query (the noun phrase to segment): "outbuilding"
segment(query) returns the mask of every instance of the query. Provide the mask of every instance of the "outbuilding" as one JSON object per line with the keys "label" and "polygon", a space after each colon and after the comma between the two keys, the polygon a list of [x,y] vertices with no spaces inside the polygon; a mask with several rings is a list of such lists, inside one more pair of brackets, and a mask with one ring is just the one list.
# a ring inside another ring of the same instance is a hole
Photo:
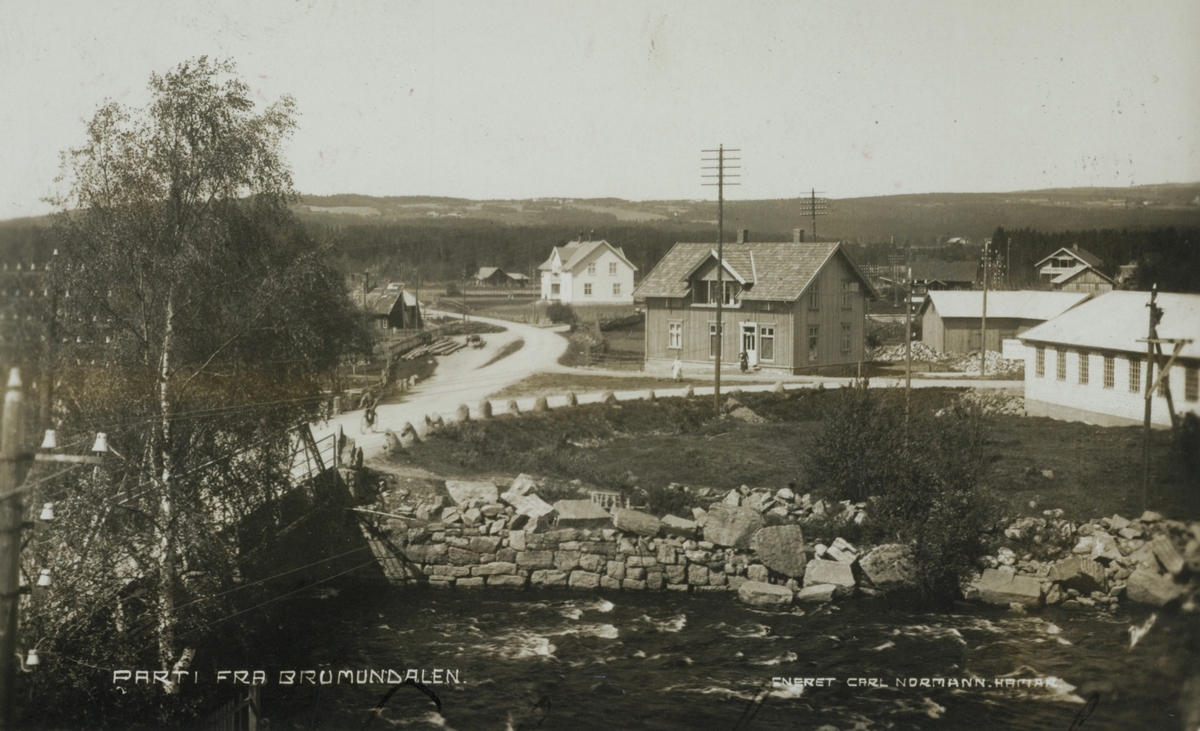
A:
{"label": "outbuilding", "polygon": [[[1026,412],[1031,415],[1109,426],[1139,424],[1144,420],[1149,312],[1150,292],[1114,291],[1096,297],[1020,335],[1026,347],[1025,388]],[[1200,404],[1200,294],[1159,293],[1156,302],[1164,314],[1156,329],[1164,356],[1156,358],[1155,377],[1173,355],[1165,381],[1151,395],[1152,424],[1159,427],[1171,426],[1171,413],[1196,413]]]}

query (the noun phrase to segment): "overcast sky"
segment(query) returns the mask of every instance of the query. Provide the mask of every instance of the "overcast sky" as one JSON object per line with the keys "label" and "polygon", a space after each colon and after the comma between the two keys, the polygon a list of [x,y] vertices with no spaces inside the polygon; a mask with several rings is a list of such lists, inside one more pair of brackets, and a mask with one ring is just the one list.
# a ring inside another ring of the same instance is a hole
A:
{"label": "overcast sky", "polygon": [[202,54],[231,58],[264,104],[286,93],[295,97],[301,116],[288,150],[298,190],[311,194],[434,195],[476,198],[617,197],[636,200],[713,197],[700,183],[701,150],[721,144],[741,149],[743,182],[731,198],[794,198],[813,186],[834,198],[904,193],[997,191],[1074,186],[1113,186],[1200,180],[1200,5],[1196,0],[1117,2],[701,2],[404,2],[241,0],[62,2],[0,0],[0,219],[46,213],[61,150],[82,143],[85,121],[106,98],[136,106],[146,103],[148,77]]}

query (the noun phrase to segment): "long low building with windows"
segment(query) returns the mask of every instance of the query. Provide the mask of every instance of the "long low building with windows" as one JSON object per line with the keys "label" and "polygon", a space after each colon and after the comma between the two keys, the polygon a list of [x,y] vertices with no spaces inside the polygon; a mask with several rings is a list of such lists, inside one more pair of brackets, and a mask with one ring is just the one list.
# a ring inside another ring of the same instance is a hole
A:
{"label": "long low building with windows", "polygon": [[[1108,426],[1139,424],[1144,420],[1149,312],[1150,292],[1114,291],[1093,298],[1018,336],[1026,346],[1025,390],[1026,410],[1028,414]],[[1167,377],[1152,396],[1152,424],[1158,427],[1171,426],[1168,391],[1176,413],[1197,412],[1200,401],[1200,295],[1159,293],[1156,303],[1164,312],[1157,329],[1158,339],[1182,342]],[[1176,350],[1175,343],[1162,343],[1162,356],[1157,359],[1154,376]]]}

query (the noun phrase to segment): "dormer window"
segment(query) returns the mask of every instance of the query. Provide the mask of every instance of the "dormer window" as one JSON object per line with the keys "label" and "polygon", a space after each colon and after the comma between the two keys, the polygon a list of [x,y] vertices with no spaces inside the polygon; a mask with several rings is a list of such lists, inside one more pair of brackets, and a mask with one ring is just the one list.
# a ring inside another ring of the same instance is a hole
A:
{"label": "dormer window", "polygon": [[[716,306],[719,290],[717,281],[696,280],[693,286],[693,303]],[[743,289],[737,281],[723,280],[721,284],[725,294],[724,305],[731,306],[737,304],[737,299]]]}

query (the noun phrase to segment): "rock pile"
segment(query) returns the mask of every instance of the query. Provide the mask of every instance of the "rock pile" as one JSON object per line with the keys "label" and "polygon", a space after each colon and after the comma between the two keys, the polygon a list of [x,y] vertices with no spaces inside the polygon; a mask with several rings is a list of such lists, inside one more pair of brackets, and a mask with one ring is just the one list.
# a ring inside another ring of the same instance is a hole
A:
{"label": "rock pile", "polygon": [[1200,524],[1169,520],[1150,510],[1131,520],[1119,515],[1078,524],[1063,519],[1061,510],[1044,511],[1042,518],[1025,517],[1013,521],[1004,529],[994,554],[981,558],[983,572],[966,588],[966,596],[1001,605],[1058,605],[1070,609],[1115,609],[1122,598],[1161,607],[1182,600],[1184,610],[1193,612],[1200,589]]}
{"label": "rock pile", "polygon": [[[806,541],[805,526],[819,524],[822,530],[866,519],[865,504],[817,502],[790,489],[741,488],[721,494],[702,488],[693,495],[713,502],[688,517],[669,515],[659,518],[639,510],[616,506],[608,511],[591,500],[560,500],[552,505],[538,496],[539,482],[522,474],[503,493],[494,482],[446,481],[446,495],[404,500],[389,507],[381,529],[389,535],[370,537],[377,556],[385,543],[396,560],[382,561],[391,579],[449,587],[532,586],[704,592],[737,591],[740,599],[758,606],[785,606],[795,602],[826,602],[860,593],[873,594],[914,587],[916,574],[911,547],[888,543],[864,550],[839,537],[828,545]],[[1175,522],[1150,511],[1133,520],[1117,516],[1078,524],[1065,520],[1060,509],[1003,523],[988,539],[994,551],[980,560],[979,573],[963,587],[966,597],[1023,611],[1045,605],[1059,605],[1068,609],[1114,609],[1122,598],[1158,606],[1180,603],[1185,611],[1194,611],[1200,591],[1200,523]]]}

